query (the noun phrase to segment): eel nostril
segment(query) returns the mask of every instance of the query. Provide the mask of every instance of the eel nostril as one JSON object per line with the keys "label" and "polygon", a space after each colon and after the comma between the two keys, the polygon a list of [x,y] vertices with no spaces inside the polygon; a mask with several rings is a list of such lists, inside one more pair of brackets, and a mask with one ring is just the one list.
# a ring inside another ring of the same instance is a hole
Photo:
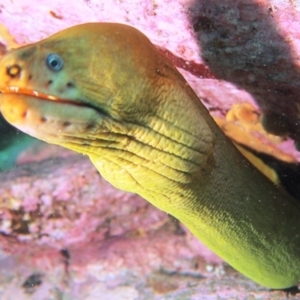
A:
{"label": "eel nostril", "polygon": [[68,82],[67,85],[68,88],[74,88],[75,86],[76,85],[72,82]]}
{"label": "eel nostril", "polygon": [[8,75],[13,78],[18,77],[16,76],[20,76],[21,72],[21,67],[19,65],[15,64],[10,66],[8,66],[6,72],[7,70],[7,75]]}
{"label": "eel nostril", "polygon": [[65,121],[63,124],[64,127],[67,127],[71,125],[71,122]]}

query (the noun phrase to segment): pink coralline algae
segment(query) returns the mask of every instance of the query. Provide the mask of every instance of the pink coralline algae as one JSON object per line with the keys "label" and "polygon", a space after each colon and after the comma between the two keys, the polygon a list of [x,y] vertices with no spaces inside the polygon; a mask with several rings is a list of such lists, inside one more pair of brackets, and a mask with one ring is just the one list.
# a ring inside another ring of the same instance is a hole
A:
{"label": "pink coralline algae", "polygon": [[[17,299],[43,299],[56,296],[52,299],[99,299],[99,294],[103,300],[118,299],[146,300],[151,299],[204,299],[227,299],[232,296],[239,300],[241,295],[251,295],[256,299],[268,299],[270,293],[223,264],[220,259],[213,254],[180,225],[176,220],[155,208],[150,204],[136,195],[116,190],[102,178],[87,159],[79,155],[71,155],[66,158],[56,158],[41,162],[23,166],[0,176],[0,221],[2,258],[0,262],[0,275],[2,279],[0,294],[1,299],[10,299],[13,292]],[[273,299],[281,299],[282,292],[272,292]]]}
{"label": "pink coralline algae", "polygon": [[[58,149],[46,147],[40,157],[29,158],[23,153],[18,161],[26,164],[0,176],[0,245],[2,250],[0,258],[0,298],[4,300],[15,299],[62,299],[141,300],[156,299],[285,299],[285,293],[277,291],[270,292],[235,272],[201,244],[174,219],[159,211],[138,196],[117,190],[105,182],[87,159]],[[9,48],[37,41],[65,28],[79,23],[104,21],[124,23],[134,26],[146,34],[157,47],[163,53],[175,64],[209,110],[215,115],[223,119],[234,103],[248,103],[264,116],[263,121],[266,128],[283,136],[285,140],[278,147],[299,161],[300,157],[289,137],[299,141],[300,90],[299,77],[299,47],[300,5],[298,1],[268,0],[199,0],[109,1],[100,0],[88,1],[73,1],[71,7],[68,1],[46,1],[2,0],[0,4],[0,56]],[[49,153],[56,157],[39,163],[28,162],[49,157]]]}
{"label": "pink coralline algae", "polygon": [[[84,274],[89,278],[90,274],[109,285],[123,285],[125,281],[134,284],[147,284],[149,291],[158,289],[162,293],[179,289],[176,283],[164,286],[156,282],[156,277],[176,274],[180,277],[187,275],[193,280],[206,276],[211,277],[222,268],[221,260],[204,247],[172,218],[159,211],[147,202],[136,195],[116,190],[102,178],[87,159],[76,155],[65,158],[58,158],[35,164],[28,165],[0,176],[0,189],[1,193],[0,226],[1,233],[0,242],[2,250],[18,258],[19,266],[37,269],[44,276],[53,276],[53,270],[60,269],[66,275],[74,273],[70,280],[76,280]],[[145,282],[135,279],[141,276]],[[75,288],[70,290],[73,294]]]}

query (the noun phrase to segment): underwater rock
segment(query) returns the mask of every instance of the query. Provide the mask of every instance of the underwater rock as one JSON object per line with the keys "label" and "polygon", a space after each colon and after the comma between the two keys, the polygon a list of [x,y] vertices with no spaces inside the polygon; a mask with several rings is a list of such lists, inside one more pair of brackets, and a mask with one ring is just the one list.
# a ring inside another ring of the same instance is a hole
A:
{"label": "underwater rock", "polygon": [[[222,299],[251,297],[255,299],[281,299],[286,296],[280,292],[270,292],[226,267],[194,238],[171,219],[137,196],[118,191],[105,182],[89,162],[76,155],[63,159],[55,159],[39,164],[27,165],[0,176],[1,201],[1,227],[0,246],[3,250],[0,271],[1,282],[0,299],[11,299],[12,292],[16,299],[99,299],[99,295],[105,295],[100,299]],[[298,66],[300,47],[297,37],[299,30],[299,3],[295,1],[241,1],[194,1],[170,0],[142,1],[137,4],[131,1],[75,1],[71,8],[68,2],[40,0],[38,5],[31,1],[16,1],[2,0],[0,6],[0,24],[9,29],[10,35],[0,25],[1,53],[10,48],[36,41],[62,29],[78,23],[104,21],[127,23],[143,31],[176,65],[211,112],[223,119],[234,103],[250,103],[256,110],[265,114],[266,128],[272,119],[271,130],[298,138],[299,90]],[[279,148],[299,161],[300,155],[294,148],[291,140],[286,140]]]}
{"label": "underwater rock", "polygon": [[[66,158],[50,159],[44,162],[21,166],[7,173],[0,174],[0,246],[2,250],[0,260],[0,299],[10,299],[12,291],[17,299],[97,299],[104,292],[102,299],[137,299],[141,300],[154,299],[193,299],[228,299],[232,297],[240,299],[250,295],[256,299],[269,299],[270,292],[244,277],[223,263],[175,220],[157,209],[136,195],[117,190],[101,178],[88,159],[79,155],[72,155]],[[280,299],[282,292],[272,292],[272,299]]]}
{"label": "underwater rock", "polygon": [[239,88],[245,90],[253,96],[255,102],[264,114],[264,125],[271,132],[284,136],[289,135],[298,140],[300,136],[299,107],[300,84],[299,79],[299,65],[300,45],[298,35],[300,23],[299,1],[246,1],[214,0],[212,1],[195,1],[192,7],[190,17],[196,37],[201,47],[201,56],[217,78],[233,83]]}

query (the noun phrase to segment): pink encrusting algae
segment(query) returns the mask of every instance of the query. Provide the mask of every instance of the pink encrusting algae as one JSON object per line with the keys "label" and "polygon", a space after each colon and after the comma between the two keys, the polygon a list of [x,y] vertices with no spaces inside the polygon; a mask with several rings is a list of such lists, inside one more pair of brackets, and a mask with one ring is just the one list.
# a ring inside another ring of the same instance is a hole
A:
{"label": "pink encrusting algae", "polygon": [[[285,299],[285,294],[277,291],[271,292],[255,284],[225,265],[175,220],[160,211],[138,196],[117,190],[106,182],[87,159],[55,147],[45,146],[38,154],[23,153],[19,158],[20,163],[42,160],[50,156],[56,157],[40,163],[27,164],[0,176],[0,246],[2,250],[0,259],[0,298],[4,300],[15,299],[86,299],[117,300],[207,299]],[[76,1],[71,3],[56,0],[52,1],[16,1],[2,0],[0,4],[0,56],[9,48],[37,41],[65,28],[79,23],[104,21],[125,23],[134,26],[146,34],[157,47],[171,59],[210,111],[223,119],[234,103],[249,103],[259,112],[275,118],[282,113],[291,121],[288,125],[290,131],[284,133],[298,140],[296,122],[299,116],[299,66],[300,44],[299,40],[300,6],[298,1],[269,0],[207,1],[176,0],[134,1]],[[300,155],[296,150],[291,139],[284,138],[276,147],[300,161]]]}
{"label": "pink encrusting algae", "polygon": [[[174,219],[159,211],[147,202],[136,195],[117,190],[103,179],[87,159],[78,155],[71,155],[66,158],[57,158],[24,166],[5,174],[0,175],[0,199],[2,204],[0,209],[2,232],[0,238],[1,250],[11,255],[2,254],[0,278],[4,280],[0,291],[1,299],[9,299],[13,289],[20,299],[42,299],[46,296],[61,295],[62,299],[98,299],[100,294],[105,293],[101,299],[158,299],[181,299],[186,296],[192,299],[226,299],[247,294],[259,299],[269,296],[269,291],[260,287],[223,264],[220,259],[205,247]],[[26,280],[38,279],[42,283],[31,286],[26,286]],[[273,299],[279,299],[283,294],[279,292],[272,292]],[[204,294],[209,298],[197,298]]]}

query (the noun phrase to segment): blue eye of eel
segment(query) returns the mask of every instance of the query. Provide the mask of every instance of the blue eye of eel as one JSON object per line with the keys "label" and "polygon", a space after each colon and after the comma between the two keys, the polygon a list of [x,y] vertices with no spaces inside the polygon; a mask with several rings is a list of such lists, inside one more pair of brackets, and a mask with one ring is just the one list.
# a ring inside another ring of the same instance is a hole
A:
{"label": "blue eye of eel", "polygon": [[49,69],[55,72],[56,72],[60,71],[63,67],[63,65],[64,63],[62,58],[58,55],[53,53],[54,54],[49,54],[46,59],[46,62]]}

